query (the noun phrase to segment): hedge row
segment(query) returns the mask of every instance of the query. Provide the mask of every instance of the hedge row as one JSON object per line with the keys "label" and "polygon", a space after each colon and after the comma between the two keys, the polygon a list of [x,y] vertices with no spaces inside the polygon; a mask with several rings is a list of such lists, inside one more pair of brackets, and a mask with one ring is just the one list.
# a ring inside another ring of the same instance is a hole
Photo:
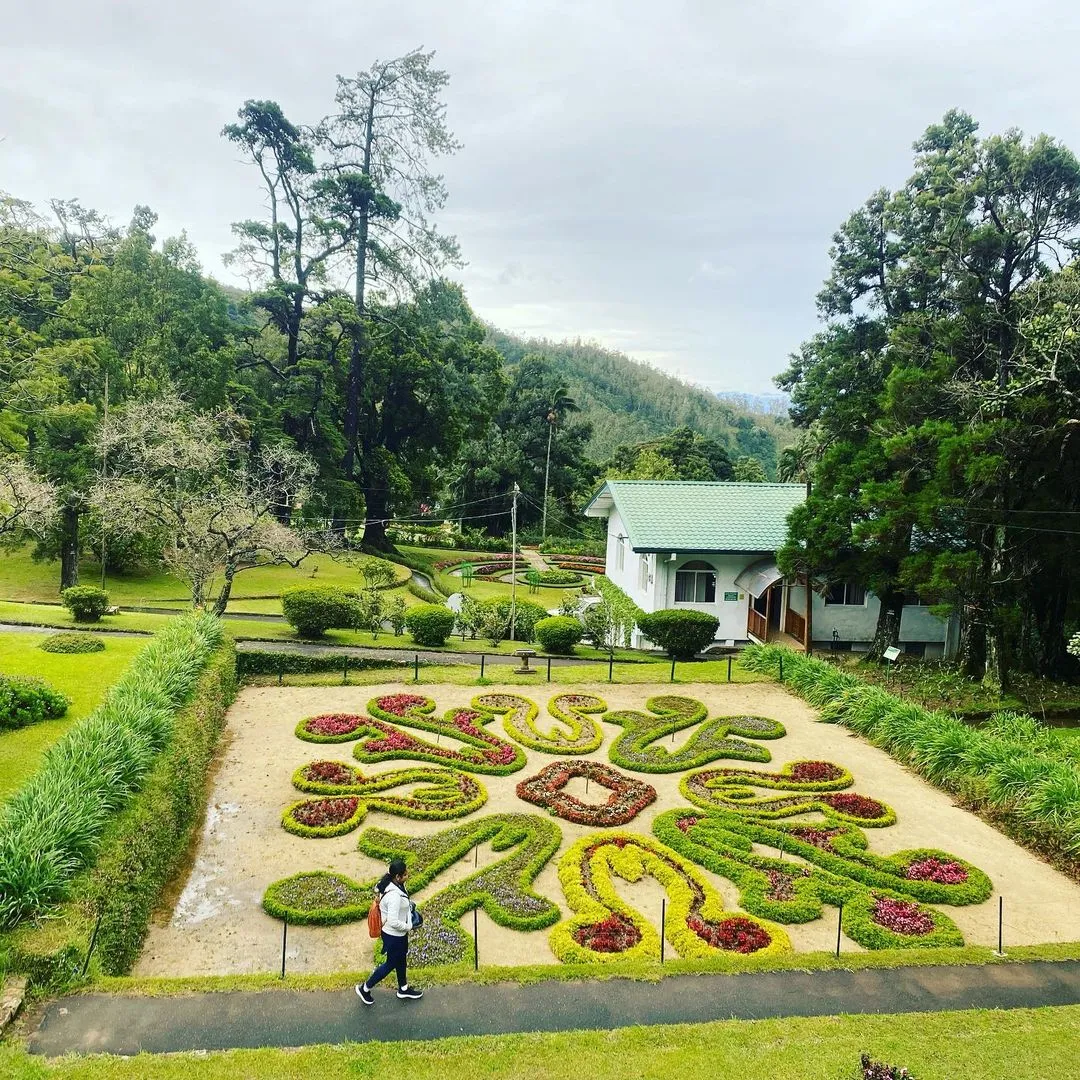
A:
{"label": "hedge row", "polygon": [[1080,857],[1080,769],[1052,740],[1052,736],[1029,718],[1012,715],[1011,721],[975,729],[943,711],[931,711],[897,697],[827,663],[775,646],[754,646],[743,651],[742,662],[747,669],[779,677],[781,657],[785,683],[821,711],[822,720],[842,724],[865,737],[946,790],[960,795],[972,805],[989,807],[1017,825],[1022,836],[1040,847],[1072,857]]}
{"label": "hedge row", "polygon": [[125,974],[134,965],[149,927],[150,918],[162,892],[181,863],[205,807],[209,769],[236,690],[236,657],[234,643],[226,640],[211,659],[196,686],[191,702],[177,714],[169,746],[159,755],[142,788],[109,831],[89,880],[88,900],[101,919],[95,952],[102,972],[111,975]]}
{"label": "hedge row", "polygon": [[347,667],[350,671],[407,666],[411,665],[412,659],[405,656],[404,651],[400,660],[363,657],[349,654],[326,654],[310,655],[281,651],[262,650],[252,651],[244,650],[237,653],[237,672],[238,676],[271,675],[319,674],[331,672],[340,673]]}
{"label": "hedge row", "polygon": [[92,714],[77,724],[48,751],[41,767],[0,811],[0,928],[10,928],[26,918],[41,914],[66,898],[72,878],[98,854],[103,836],[114,815],[141,788],[158,755],[172,736],[177,710],[187,700],[223,635],[220,621],[206,614],[172,620],[142,651]]}

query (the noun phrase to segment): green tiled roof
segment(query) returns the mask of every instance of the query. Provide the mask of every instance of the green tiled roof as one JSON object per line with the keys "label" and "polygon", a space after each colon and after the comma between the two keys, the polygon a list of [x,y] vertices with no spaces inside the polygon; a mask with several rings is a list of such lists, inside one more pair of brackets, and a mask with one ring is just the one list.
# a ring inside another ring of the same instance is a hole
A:
{"label": "green tiled roof", "polygon": [[805,484],[674,481],[607,481],[584,510],[588,516],[606,516],[604,508],[613,500],[634,551],[707,552],[711,553],[775,552],[786,538],[786,520],[793,508],[805,501]]}

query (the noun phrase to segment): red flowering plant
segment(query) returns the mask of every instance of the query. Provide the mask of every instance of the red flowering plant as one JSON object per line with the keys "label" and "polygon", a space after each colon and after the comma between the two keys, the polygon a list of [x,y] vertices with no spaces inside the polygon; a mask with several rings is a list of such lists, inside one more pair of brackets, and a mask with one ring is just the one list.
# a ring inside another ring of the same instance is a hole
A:
{"label": "red flowering plant", "polygon": [[625,952],[640,942],[642,937],[640,930],[629,920],[614,912],[602,921],[577,928],[573,933],[573,939],[580,945],[598,953],[614,953]]}
{"label": "red flowering plant", "polygon": [[753,920],[738,916],[726,917],[715,922],[706,921],[699,915],[693,914],[687,917],[687,925],[695,934],[712,947],[731,952],[749,954],[770,946],[772,939],[766,929]]}
{"label": "red flowering plant", "polygon": [[888,808],[880,802],[874,799],[854,793],[821,794],[820,800],[842,816],[860,821],[864,823],[878,821],[889,816]]}
{"label": "red flowering plant", "polygon": [[345,741],[353,738],[355,733],[369,722],[366,718],[357,714],[336,713],[318,715],[302,721],[296,733],[301,738],[310,737],[312,741]]}
{"label": "red flowering plant", "polygon": [[331,761],[316,761],[304,766],[301,771],[301,777],[305,782],[313,784],[339,786],[351,785],[357,782],[356,770],[347,764]]}
{"label": "red flowering plant", "polygon": [[945,860],[934,857],[927,857],[914,861],[908,865],[904,875],[908,880],[929,881],[941,884],[960,884],[966,882],[969,877],[967,870],[960,864],[953,860]]}
{"label": "red flowering plant", "polygon": [[920,936],[930,934],[935,928],[935,923],[932,915],[915,903],[904,900],[875,894],[875,900],[871,915],[872,921],[892,932],[907,936]]}
{"label": "red flowering plant", "polygon": [[[518,797],[528,802],[547,808],[549,812],[572,823],[594,827],[612,827],[626,824],[657,798],[655,788],[638,779],[626,776],[606,763],[586,760],[562,760],[548,765],[537,774],[520,782],[516,789]],[[583,777],[611,792],[606,801],[598,805],[585,803],[564,790],[572,777]]]}
{"label": "red flowering plant", "polygon": [[340,835],[354,829],[364,815],[366,807],[357,796],[309,799],[292,805],[285,810],[282,820],[283,827],[288,831],[298,835],[310,837],[328,837]]}

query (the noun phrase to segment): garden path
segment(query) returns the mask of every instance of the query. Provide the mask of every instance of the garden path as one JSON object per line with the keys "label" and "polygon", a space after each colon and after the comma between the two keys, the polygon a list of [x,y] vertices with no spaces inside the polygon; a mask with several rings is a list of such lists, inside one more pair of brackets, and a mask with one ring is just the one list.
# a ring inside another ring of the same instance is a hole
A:
{"label": "garden path", "polygon": [[655,982],[620,980],[432,987],[421,1002],[400,1002],[390,990],[376,989],[376,1007],[364,1009],[352,990],[305,992],[283,990],[189,994],[178,997],[136,997],[91,993],[61,999],[50,1005],[30,1041],[31,1052],[52,1057],[70,1053],[132,1054],[333,1044],[345,1042],[423,1040],[458,1036],[570,1030],[792,1016],[926,1012],[980,1008],[1023,1008],[1080,1003],[1080,961],[1007,963],[977,966],[675,976]]}

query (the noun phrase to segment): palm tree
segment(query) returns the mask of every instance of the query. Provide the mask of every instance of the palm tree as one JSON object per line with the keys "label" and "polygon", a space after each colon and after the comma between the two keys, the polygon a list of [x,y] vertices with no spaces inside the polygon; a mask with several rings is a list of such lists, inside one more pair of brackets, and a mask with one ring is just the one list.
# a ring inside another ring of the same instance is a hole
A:
{"label": "palm tree", "polygon": [[542,525],[542,543],[546,536],[546,525],[548,506],[550,459],[553,436],[557,425],[567,414],[580,411],[579,405],[570,397],[567,386],[559,386],[554,391],[549,405],[546,411],[545,420],[549,426],[545,471]]}

